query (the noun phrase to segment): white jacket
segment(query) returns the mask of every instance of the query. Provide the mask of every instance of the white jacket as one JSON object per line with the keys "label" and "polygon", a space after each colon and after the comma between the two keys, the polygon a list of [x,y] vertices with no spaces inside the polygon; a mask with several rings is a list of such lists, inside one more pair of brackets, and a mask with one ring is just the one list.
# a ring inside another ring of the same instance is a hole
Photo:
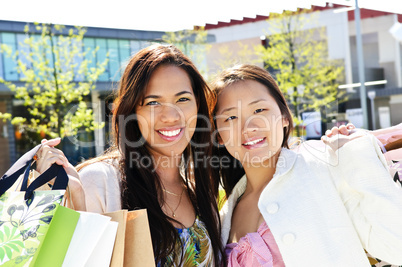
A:
{"label": "white jacket", "polygon": [[[304,152],[298,153],[283,148],[278,161],[275,175],[262,192],[257,206],[273,235],[287,267],[302,266],[348,267],[371,266],[364,251],[365,248],[371,255],[390,263],[402,265],[402,188],[394,183],[388,172],[387,165],[374,137],[368,135],[349,142],[335,153],[331,151],[319,151],[313,147],[309,147],[309,142],[304,143]],[[245,175],[237,184],[221,211],[222,229],[222,240],[225,245],[229,236],[232,215],[237,199],[245,191],[247,181]]]}

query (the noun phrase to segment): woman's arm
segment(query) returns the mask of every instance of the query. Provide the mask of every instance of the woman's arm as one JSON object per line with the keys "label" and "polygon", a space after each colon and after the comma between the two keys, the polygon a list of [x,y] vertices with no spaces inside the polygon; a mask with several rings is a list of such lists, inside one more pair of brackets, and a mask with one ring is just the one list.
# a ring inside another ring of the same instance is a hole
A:
{"label": "woman's arm", "polygon": [[401,251],[402,243],[402,227],[399,225],[402,220],[402,188],[395,183],[389,173],[387,164],[374,136],[369,134],[347,143],[333,155],[339,164],[330,167],[332,178],[343,201],[350,218],[355,227],[364,248],[372,255],[378,258],[393,264],[402,264],[402,255]]}
{"label": "woman's arm", "polygon": [[110,164],[103,161],[97,161],[99,162],[92,163],[80,169],[79,174],[80,178],[85,194],[85,198],[87,211],[98,213],[112,212],[121,209],[120,174],[111,161]]}

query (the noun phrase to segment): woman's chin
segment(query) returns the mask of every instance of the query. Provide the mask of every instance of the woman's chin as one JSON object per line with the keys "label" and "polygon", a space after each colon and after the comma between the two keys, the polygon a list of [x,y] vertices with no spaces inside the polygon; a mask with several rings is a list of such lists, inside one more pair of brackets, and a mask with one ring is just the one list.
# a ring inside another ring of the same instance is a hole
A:
{"label": "woman's chin", "polygon": [[275,157],[276,153],[261,153],[261,155],[245,155],[241,161],[240,159],[240,161],[245,168],[246,166],[253,167],[260,167],[260,166],[272,168],[275,167],[276,163],[276,158],[278,157]]}

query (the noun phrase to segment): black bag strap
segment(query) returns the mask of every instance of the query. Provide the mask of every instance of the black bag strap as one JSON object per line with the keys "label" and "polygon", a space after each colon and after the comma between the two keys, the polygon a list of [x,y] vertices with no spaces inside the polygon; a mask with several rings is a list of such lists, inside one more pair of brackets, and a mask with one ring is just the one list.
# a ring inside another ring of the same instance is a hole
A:
{"label": "black bag strap", "polygon": [[4,194],[18,179],[25,170],[25,172],[20,191],[26,191],[25,195],[25,199],[30,198],[32,195],[34,190],[56,177],[52,190],[65,190],[67,187],[69,179],[63,167],[59,165],[54,164],[48,169],[33,181],[29,187],[27,188],[29,172],[34,156],[42,145],[38,145],[26,153],[16,161],[6,173],[1,177],[0,182],[0,196]]}
{"label": "black bag strap", "polygon": [[21,191],[26,191],[25,196],[25,200],[31,197],[35,189],[36,189],[53,179],[55,177],[56,177],[55,181],[52,187],[52,190],[65,190],[67,187],[69,179],[67,174],[63,166],[56,164],[54,164],[50,167],[43,173],[39,176],[30,184],[28,188],[21,188]]}
{"label": "black bag strap", "polygon": [[25,174],[23,183],[28,183],[24,179],[28,180],[29,170],[30,167],[32,163],[34,155],[36,154],[39,149],[40,149],[41,145],[38,145],[32,149],[19,158],[0,179],[0,196],[4,194],[17,180],[24,171],[26,171]]}

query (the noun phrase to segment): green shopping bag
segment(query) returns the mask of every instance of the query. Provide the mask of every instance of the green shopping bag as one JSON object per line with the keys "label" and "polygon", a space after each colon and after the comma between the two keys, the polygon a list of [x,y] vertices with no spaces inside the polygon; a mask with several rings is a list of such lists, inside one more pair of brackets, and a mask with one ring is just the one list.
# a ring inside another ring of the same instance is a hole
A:
{"label": "green shopping bag", "polygon": [[[40,144],[19,159],[3,176],[0,180],[0,265],[5,267],[10,266],[61,266],[62,263],[77,222],[80,215],[65,208],[60,205],[64,195],[68,182],[68,177],[63,167],[58,165],[54,164],[27,187],[29,171],[33,157],[39,149]],[[48,191],[36,191],[34,190],[54,178],[56,177],[52,190]],[[18,179],[23,173],[23,178],[20,192],[7,191]],[[46,261],[46,265],[42,264]]]}

